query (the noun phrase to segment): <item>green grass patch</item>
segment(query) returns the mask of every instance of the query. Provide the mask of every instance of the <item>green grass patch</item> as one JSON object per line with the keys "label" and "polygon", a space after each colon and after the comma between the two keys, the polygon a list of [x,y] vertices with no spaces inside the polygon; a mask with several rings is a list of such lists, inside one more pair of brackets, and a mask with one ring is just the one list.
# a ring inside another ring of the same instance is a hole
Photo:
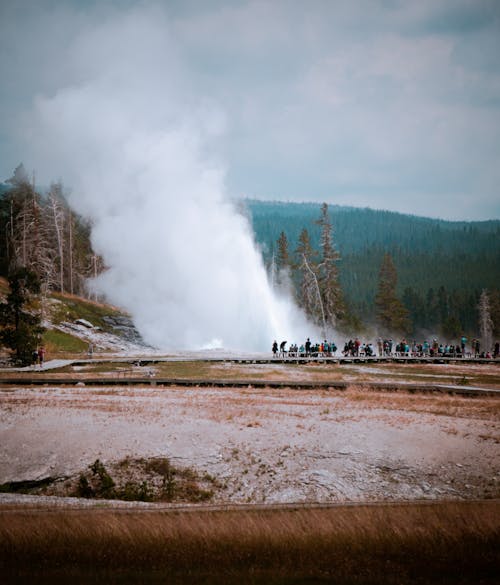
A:
{"label": "green grass patch", "polygon": [[58,324],[64,321],[73,321],[77,319],[84,319],[105,331],[112,332],[112,327],[106,323],[103,318],[107,316],[118,316],[124,314],[109,305],[104,305],[77,297],[73,297],[57,293],[53,293],[53,297],[62,303],[55,308],[52,317],[54,323]]}
{"label": "green grass patch", "polygon": [[80,353],[87,350],[88,344],[80,339],[64,332],[56,330],[46,330],[43,336],[43,340],[49,358],[51,354],[66,353]]}

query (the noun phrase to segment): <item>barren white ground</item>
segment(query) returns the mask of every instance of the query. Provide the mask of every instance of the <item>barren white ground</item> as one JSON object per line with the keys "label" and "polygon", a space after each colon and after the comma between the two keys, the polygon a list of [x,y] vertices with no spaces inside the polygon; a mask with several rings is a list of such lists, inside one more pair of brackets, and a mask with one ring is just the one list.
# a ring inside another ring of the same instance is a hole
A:
{"label": "barren white ground", "polygon": [[[257,503],[329,502],[500,497],[499,398],[466,398],[443,395],[369,392],[355,389],[344,392],[215,388],[140,388],[40,387],[42,388],[0,388],[0,483],[53,476],[67,476],[80,472],[98,458],[106,463],[128,457],[169,457],[173,463],[210,473],[227,486],[216,493],[214,502]],[[0,502],[14,497],[0,494]]]}

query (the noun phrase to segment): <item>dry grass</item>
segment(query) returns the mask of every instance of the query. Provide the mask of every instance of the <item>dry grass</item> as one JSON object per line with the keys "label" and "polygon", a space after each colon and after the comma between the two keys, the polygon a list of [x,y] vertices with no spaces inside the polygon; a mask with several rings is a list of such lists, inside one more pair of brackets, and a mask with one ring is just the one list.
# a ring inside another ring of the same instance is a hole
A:
{"label": "dry grass", "polygon": [[102,571],[140,571],[146,583],[148,572],[158,571],[164,575],[212,575],[225,578],[237,575],[268,575],[299,578],[335,579],[335,583],[494,583],[500,560],[500,517],[498,501],[342,507],[309,509],[202,511],[160,511],[124,512],[95,509],[52,511],[15,509],[0,511],[0,567],[6,575],[36,575],[46,570],[69,575],[76,570],[83,572],[97,566]]}
{"label": "dry grass", "polygon": [[471,418],[485,420],[500,421],[500,400],[489,397],[466,397],[435,393],[431,394],[420,394],[402,391],[394,392],[383,392],[353,385],[348,388],[344,395],[346,402],[360,403],[370,409],[377,408],[388,410],[395,410],[460,418]]}

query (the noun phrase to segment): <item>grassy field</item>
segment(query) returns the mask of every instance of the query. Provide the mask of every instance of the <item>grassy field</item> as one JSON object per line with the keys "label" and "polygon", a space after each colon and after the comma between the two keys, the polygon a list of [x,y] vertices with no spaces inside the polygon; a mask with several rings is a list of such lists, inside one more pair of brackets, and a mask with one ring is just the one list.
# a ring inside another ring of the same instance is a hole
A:
{"label": "grassy field", "polygon": [[108,582],[114,582],[119,575],[123,583],[142,582],[170,582],[167,577],[205,578],[202,582],[241,583],[241,577],[252,583],[398,583],[496,583],[500,566],[500,510],[498,501],[400,505],[353,506],[303,509],[250,509],[220,511],[186,510],[154,511],[82,510],[4,509],[0,511],[0,567],[5,578],[18,582],[35,578],[37,583],[62,582],[66,578],[79,583],[85,577],[108,574]]}

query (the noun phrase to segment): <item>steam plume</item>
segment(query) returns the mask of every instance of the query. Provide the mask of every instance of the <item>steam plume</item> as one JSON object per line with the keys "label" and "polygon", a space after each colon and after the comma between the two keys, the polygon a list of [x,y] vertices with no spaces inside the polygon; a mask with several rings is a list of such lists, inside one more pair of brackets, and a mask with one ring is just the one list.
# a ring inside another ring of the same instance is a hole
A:
{"label": "steam plume", "polygon": [[224,130],[224,116],[212,105],[195,96],[162,11],[143,9],[107,19],[98,26],[81,31],[67,53],[73,77],[53,95],[38,97],[31,125],[33,143],[37,146],[37,167],[59,174],[72,188],[71,205],[93,221],[92,239],[96,251],[101,254],[109,268],[94,285],[112,301],[128,310],[146,341],[163,348],[193,348],[213,345],[252,350],[267,350],[274,337],[300,341],[302,318],[289,300],[277,297],[270,287],[247,220],[236,213],[224,193],[224,168],[208,150],[217,141],[218,134]]}

